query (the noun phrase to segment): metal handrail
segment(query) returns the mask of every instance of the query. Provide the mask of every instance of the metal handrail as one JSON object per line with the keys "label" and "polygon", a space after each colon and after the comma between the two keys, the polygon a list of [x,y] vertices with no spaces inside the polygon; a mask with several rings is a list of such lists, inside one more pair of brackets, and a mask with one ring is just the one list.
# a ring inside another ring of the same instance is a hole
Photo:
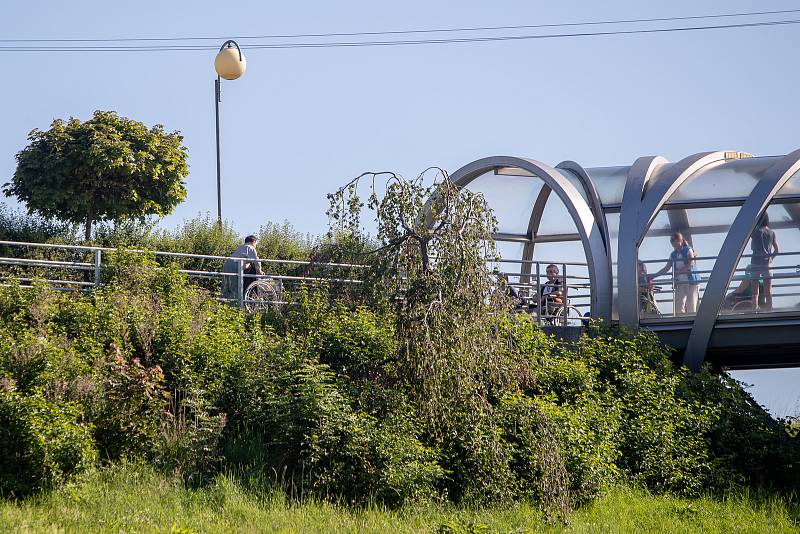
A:
{"label": "metal handrail", "polygon": [[[53,244],[47,243],[19,242],[11,241],[0,241],[0,245],[40,248],[74,250],[80,250],[90,252],[100,251],[103,252],[118,252],[122,250],[126,252],[141,254],[151,254],[156,256],[177,257],[197,259],[205,259],[222,260],[233,259],[229,256],[221,256],[150,250],[142,249],[123,249],[95,246]],[[303,260],[259,259],[259,263],[265,263],[297,265],[305,265],[325,267],[354,268],[365,268],[368,266],[357,264],[336,263],[326,262],[318,262]]]}
{"label": "metal handrail", "polygon": [[[800,295],[796,288],[800,287],[800,264],[788,265],[774,265],[770,263],[768,267],[772,273],[769,278],[774,281],[783,281],[783,283],[771,283],[773,300],[779,298],[796,297]],[[674,268],[668,275],[664,275],[650,279],[653,283],[671,286],[670,288],[659,290],[658,295],[665,295],[674,294],[676,285],[695,284],[701,297],[709,280],[707,276],[700,276],[698,281],[681,281],[675,279]],[[694,317],[694,313],[686,315],[675,315],[674,308],[675,298],[654,298],[655,302],[663,304],[673,304],[672,313],[660,312],[661,317],[643,315],[639,320],[648,323],[666,319],[678,319],[683,320]],[[734,283],[753,279],[748,273],[750,266],[740,266],[742,261],[754,257],[752,253],[741,255],[738,263],[729,282],[728,291],[732,290]],[[719,317],[739,316],[744,313],[762,317],[766,314],[799,313],[795,310],[777,309],[755,312],[751,310],[744,312],[728,310],[720,311]],[[800,256],[800,251],[785,251],[771,256],[774,258],[788,258]],[[640,260],[646,264],[657,264],[669,263],[671,259]],[[700,256],[693,258],[697,261],[716,261],[716,256]],[[709,274],[713,270],[703,269],[694,269],[695,274]]]}
{"label": "metal handrail", "polygon": [[[0,240],[0,245],[21,248],[75,251],[93,254],[94,258],[91,262],[82,261],[50,260],[14,257],[0,257],[0,265],[49,269],[61,269],[85,272],[94,271],[94,281],[80,280],[68,280],[63,278],[43,279],[57,290],[87,292],[100,286],[104,255],[109,252],[127,252],[165,258],[182,258],[200,260],[235,260],[237,265],[237,272],[212,271],[197,269],[176,269],[189,277],[210,280],[235,280],[236,298],[218,297],[222,301],[236,302],[240,306],[255,302],[244,298],[245,280],[271,279],[289,282],[324,282],[348,285],[361,285],[363,280],[347,277],[299,276],[286,274],[268,273],[260,275],[244,273],[244,264],[256,262],[247,258],[137,249],[119,249],[97,246],[7,241]],[[512,272],[502,273],[507,276],[530,280],[530,282],[509,284],[531,295],[528,302],[536,304],[528,309],[541,323],[565,325],[576,317],[568,317],[569,309],[591,309],[592,290],[588,276],[566,272],[577,267],[587,269],[587,263],[557,261],[498,259],[494,263],[500,263],[535,266],[535,273]],[[564,303],[553,307],[555,314],[540,308],[539,297],[543,283],[542,267],[552,264],[559,265]],[[264,258],[257,261],[263,265],[294,265],[326,268],[365,269],[366,265]],[[31,283],[37,279],[31,277],[12,277],[19,281]],[[12,279],[0,275],[0,281]],[[153,269],[162,269],[165,267],[157,266]]]}

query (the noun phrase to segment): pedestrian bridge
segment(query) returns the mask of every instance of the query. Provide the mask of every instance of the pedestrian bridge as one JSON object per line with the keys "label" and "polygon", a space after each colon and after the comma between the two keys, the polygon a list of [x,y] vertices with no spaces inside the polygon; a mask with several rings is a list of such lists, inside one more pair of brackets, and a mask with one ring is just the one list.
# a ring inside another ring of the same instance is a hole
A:
{"label": "pedestrian bridge", "polygon": [[[502,156],[483,158],[464,166],[449,176],[457,185],[482,193],[497,215],[498,227],[495,237],[502,258],[495,266],[507,279],[521,311],[530,313],[547,328],[578,331],[590,317],[617,323],[632,330],[649,329],[675,349],[678,360],[696,370],[705,362],[734,369],[800,366],[800,153],[799,149],[787,155],[755,157],[739,151],[702,152],[672,163],[659,156],[641,157],[628,166],[586,168],[569,160],[552,167],[531,159]],[[262,259],[265,275],[244,274],[241,260],[236,273],[223,272],[225,257],[169,252],[148,252],[164,263],[178,264],[181,272],[217,293],[224,277],[234,277],[235,296],[227,299],[241,306],[283,305],[283,290],[322,279],[344,291],[359,284],[360,265]],[[57,289],[89,292],[99,287],[107,249],[98,247],[0,241],[0,282],[13,278],[25,284],[41,278]],[[777,244],[768,267],[753,257],[754,235],[763,235],[760,222],[768,219],[768,232]],[[670,262],[671,238],[678,231],[695,255],[692,262]],[[262,278],[269,295],[252,293],[254,278]],[[553,300],[548,292],[555,289],[564,296]],[[692,279],[681,269],[693,265]]]}
{"label": "pedestrian bridge", "polygon": [[[800,149],[787,155],[755,157],[747,153],[733,150],[697,153],[673,163],[660,156],[641,157],[628,166],[586,167],[568,160],[553,167],[532,159],[503,156],[487,157],[465,165],[450,176],[460,186],[482,193],[498,217],[498,231],[495,236],[503,260],[501,268],[518,292],[539,301],[547,265],[556,264],[571,306],[634,330],[649,329],[677,350],[678,357],[693,370],[707,361],[730,368],[754,368],[800,366]],[[769,268],[749,267],[762,264],[763,256],[753,257],[753,235],[767,218],[777,244]],[[680,232],[695,254],[693,280],[683,270],[682,253],[675,270],[670,260],[672,234]]]}

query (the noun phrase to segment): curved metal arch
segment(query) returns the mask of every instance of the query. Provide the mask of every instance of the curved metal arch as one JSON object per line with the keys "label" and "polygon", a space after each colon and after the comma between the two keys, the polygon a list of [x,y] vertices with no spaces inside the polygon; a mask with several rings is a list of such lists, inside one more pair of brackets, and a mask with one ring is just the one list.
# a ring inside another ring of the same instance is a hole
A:
{"label": "curved metal arch", "polygon": [[[529,262],[533,260],[538,230],[542,219],[543,213],[552,190],[544,183],[537,197],[532,208],[526,234],[530,240],[523,246],[522,259],[525,262]],[[521,272],[524,275],[529,275],[522,278],[523,283],[530,282],[530,275],[532,272],[532,264],[523,262]]]}
{"label": "curved metal arch", "polygon": [[[680,186],[700,169],[715,162],[725,160],[727,154],[738,153],[729,151],[716,151],[693,154],[673,164],[647,189],[648,180],[632,184],[631,197],[634,195],[640,184],[644,193],[639,206],[633,233],[634,239],[624,241],[624,251],[621,234],[619,251],[623,256],[617,268],[623,271],[618,273],[618,301],[620,322],[633,329],[638,329],[638,282],[636,272],[636,261],[639,247],[653,221],[663,206]],[[630,211],[634,202],[630,197],[626,206],[624,194],[621,214],[620,227],[623,226],[622,215],[627,207]],[[626,218],[626,224],[633,220],[629,214]],[[629,191],[627,183],[625,192]]]}
{"label": "curved metal arch", "polygon": [[603,212],[601,201],[594,182],[582,166],[576,162],[570,160],[566,160],[556,165],[556,169],[563,169],[572,173],[577,177],[584,189],[596,221],[601,230],[605,245],[610,258],[610,241],[606,219]]}
{"label": "curved metal arch", "polygon": [[650,226],[662,207],[679,187],[698,170],[710,164],[726,159],[726,151],[715,151],[691,155],[675,163],[657,180],[653,184],[644,196],[639,213],[637,226],[638,234],[636,241],[637,248],[641,242]]}
{"label": "curved metal arch", "polygon": [[787,155],[767,170],[740,209],[729,230],[708,280],[687,344],[683,359],[683,363],[693,370],[699,370],[705,358],[705,354],[716,322],[719,311],[729,284],[743,252],[760,216],[766,209],[785,183],[800,170],[800,149]]}
{"label": "curved metal arch", "polygon": [[233,40],[226,40],[221,46],[219,50],[220,52],[226,48],[230,48],[234,47],[238,50],[239,60],[243,61],[242,52],[237,42]]}
{"label": "curved metal arch", "polygon": [[634,330],[638,329],[638,308],[639,304],[637,264],[638,252],[638,219],[643,197],[647,185],[657,166],[668,163],[667,159],[661,156],[647,156],[638,158],[629,169],[623,195],[620,216],[617,246],[617,271],[618,313],[620,323]]}
{"label": "curved metal arch", "polygon": [[450,178],[458,187],[464,187],[480,175],[500,167],[513,167],[529,172],[543,181],[547,187],[557,194],[566,207],[577,228],[583,244],[588,266],[591,288],[591,308],[593,316],[610,319],[612,286],[607,254],[601,231],[595,220],[591,209],[578,190],[563,176],[555,169],[543,163],[528,159],[506,156],[495,156],[481,159],[468,164],[453,173]]}

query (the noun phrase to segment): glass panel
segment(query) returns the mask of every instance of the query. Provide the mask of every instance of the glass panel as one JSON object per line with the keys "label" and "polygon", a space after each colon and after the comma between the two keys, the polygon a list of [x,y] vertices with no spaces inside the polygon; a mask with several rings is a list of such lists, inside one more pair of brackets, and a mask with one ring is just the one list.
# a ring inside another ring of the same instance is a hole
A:
{"label": "glass panel", "polygon": [[617,268],[617,252],[619,232],[619,227],[620,213],[608,213],[605,215],[610,239],[609,247],[612,263],[612,282],[613,286],[612,301],[612,320],[618,320],[618,301]]}
{"label": "glass panel", "polygon": [[519,283],[519,274],[522,272],[521,265],[517,260],[521,260],[524,244],[522,243],[514,243],[510,242],[496,241],[496,246],[501,258],[497,266],[500,271],[508,275],[509,282],[514,283]]}
{"label": "glass panel", "polygon": [[603,205],[621,203],[628,172],[631,167],[625,166],[617,167],[605,167],[589,168],[585,169],[587,173],[593,182]]}
{"label": "glass panel", "polygon": [[498,232],[508,233],[525,234],[527,231],[531,210],[543,184],[541,180],[535,177],[496,175],[492,172],[480,176],[466,186],[470,191],[482,193],[489,205],[493,209],[498,220]]}
{"label": "glass panel", "polygon": [[787,182],[781,189],[776,197],[795,196],[800,195],[800,172],[791,177]]}
{"label": "glass panel", "polygon": [[[766,211],[768,224],[766,229],[757,229],[748,240],[727,291],[720,313],[726,315],[793,311],[800,309],[800,202],[772,203]],[[780,252],[771,259],[762,257],[758,252],[774,252],[774,245],[770,243],[769,235],[774,235],[775,241]],[[780,192],[785,194],[786,189],[792,191],[796,186],[799,172],[784,187]]]}
{"label": "glass panel", "polygon": [[[639,259],[645,264],[647,271],[651,276],[665,268],[665,272],[653,281],[653,294],[650,296],[649,286],[642,279],[642,306],[643,318],[651,318],[660,316],[693,315],[703,294],[708,277],[713,267],[729,228],[740,208],[736,207],[697,208],[684,210],[662,210],[657,217],[639,248]],[[690,283],[688,275],[674,274],[669,267],[669,258],[673,249],[669,238],[674,231],[680,231],[697,257],[695,264],[695,273],[699,278],[698,283]],[[651,305],[651,299],[655,301],[655,310]]]}
{"label": "glass panel", "polygon": [[670,198],[669,202],[686,201],[697,201],[734,198],[744,198],[748,196],[763,173],[777,161],[780,157],[760,157],[734,160],[727,160],[708,165],[696,172],[684,182]]}
{"label": "glass panel", "polygon": [[[576,307],[580,315],[584,315],[590,311],[590,297],[589,276],[584,249],[581,241],[567,241],[569,242],[537,243],[534,249],[534,260],[540,262],[540,282],[544,283],[547,279],[545,274],[547,265],[551,263],[556,265],[562,278],[566,274],[565,278],[568,291],[569,304]],[[580,263],[581,265],[562,264],[562,262]],[[534,264],[532,271],[535,275],[536,269]]]}
{"label": "glass panel", "polygon": [[544,210],[541,222],[538,231],[538,235],[548,235],[571,234],[577,232],[577,228],[569,212],[564,204],[555,192],[551,192]]}

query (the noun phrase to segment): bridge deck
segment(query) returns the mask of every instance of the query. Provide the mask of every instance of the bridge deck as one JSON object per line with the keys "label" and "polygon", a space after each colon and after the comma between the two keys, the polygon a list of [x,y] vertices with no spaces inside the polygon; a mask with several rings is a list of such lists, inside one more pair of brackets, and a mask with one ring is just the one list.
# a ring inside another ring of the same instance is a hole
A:
{"label": "bridge deck", "polygon": [[[734,369],[800,367],[800,314],[794,313],[777,313],[762,317],[720,317],[712,334],[705,359],[716,366]],[[663,343],[676,349],[676,356],[681,360],[692,326],[691,320],[683,322],[663,322],[659,324],[651,324],[643,327],[655,332]]]}

